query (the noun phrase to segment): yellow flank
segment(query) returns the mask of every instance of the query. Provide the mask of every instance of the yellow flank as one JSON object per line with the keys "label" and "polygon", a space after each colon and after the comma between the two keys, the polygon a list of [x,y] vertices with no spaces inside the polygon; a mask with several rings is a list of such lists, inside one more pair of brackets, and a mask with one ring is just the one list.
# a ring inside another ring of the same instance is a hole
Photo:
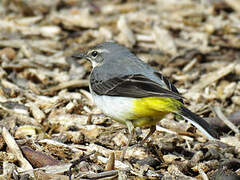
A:
{"label": "yellow flank", "polygon": [[138,127],[146,126],[150,126],[155,124],[159,121],[167,114],[172,112],[176,112],[179,106],[182,106],[182,103],[179,101],[175,99],[166,97],[146,97],[148,98],[143,98],[135,99],[134,102],[134,113],[135,117],[133,118],[133,122],[134,126],[140,126]]}

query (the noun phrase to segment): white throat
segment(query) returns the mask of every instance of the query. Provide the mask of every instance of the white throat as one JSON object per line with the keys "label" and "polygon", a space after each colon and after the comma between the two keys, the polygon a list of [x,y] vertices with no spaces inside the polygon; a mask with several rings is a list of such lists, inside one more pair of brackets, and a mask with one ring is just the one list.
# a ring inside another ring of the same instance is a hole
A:
{"label": "white throat", "polygon": [[99,64],[97,62],[93,61],[91,61],[92,65],[93,68],[97,67]]}

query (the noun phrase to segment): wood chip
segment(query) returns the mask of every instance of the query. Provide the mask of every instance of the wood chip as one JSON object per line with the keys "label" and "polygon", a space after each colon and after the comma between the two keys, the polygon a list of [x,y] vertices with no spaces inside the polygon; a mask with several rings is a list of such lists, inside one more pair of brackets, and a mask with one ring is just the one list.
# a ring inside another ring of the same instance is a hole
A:
{"label": "wood chip", "polygon": [[227,126],[237,134],[239,134],[240,132],[236,126],[230,121],[226,118],[226,117],[222,112],[220,108],[221,107],[214,107],[213,109],[216,115],[217,117],[218,115],[218,118],[224,122]]}
{"label": "wood chip", "polygon": [[134,35],[129,26],[127,20],[126,16],[120,16],[119,21],[118,19],[117,25],[118,29],[120,32],[119,36],[117,37],[117,41],[122,44],[124,44],[129,47],[132,47],[135,43],[136,41]]}
{"label": "wood chip", "polygon": [[191,89],[190,91],[199,91],[209,85],[213,83],[214,82],[215,82],[221,78],[222,78],[228,74],[234,71],[235,65],[235,63],[232,63],[225,67],[222,67],[222,68],[214,72],[209,73],[205,75],[200,79],[199,83],[195,84]]}
{"label": "wood chip", "polygon": [[105,168],[106,171],[113,170],[114,170],[115,163],[114,165],[115,161],[115,156],[114,152],[112,152],[109,157],[108,161]]}
{"label": "wood chip", "polygon": [[32,165],[36,168],[36,167],[40,167],[56,165],[60,164],[60,162],[59,161],[44,153],[35,151],[29,147],[25,146],[21,147],[21,149],[24,155]]}
{"label": "wood chip", "polygon": [[8,147],[12,153],[16,156],[20,163],[20,165],[22,169],[22,171],[32,170],[33,168],[29,162],[25,159],[21,151],[13,137],[11,135],[5,127],[3,127],[2,130],[2,135]]}
{"label": "wood chip", "polygon": [[155,40],[155,42],[158,48],[164,52],[166,52],[172,55],[176,55],[177,52],[175,43],[173,39],[167,30],[163,28],[156,25],[154,27],[154,31],[153,35]]}
{"label": "wood chip", "polygon": [[79,87],[77,88],[83,87],[87,87],[88,85],[88,80],[71,80],[73,81],[64,82],[56,86],[50,88],[46,90],[45,89],[45,94],[51,94],[57,91],[67,88],[74,88]]}

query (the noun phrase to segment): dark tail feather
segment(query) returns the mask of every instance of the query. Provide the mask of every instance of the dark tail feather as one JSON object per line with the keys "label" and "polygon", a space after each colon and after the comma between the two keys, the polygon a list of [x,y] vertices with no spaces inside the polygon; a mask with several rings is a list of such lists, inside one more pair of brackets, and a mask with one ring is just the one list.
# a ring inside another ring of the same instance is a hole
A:
{"label": "dark tail feather", "polygon": [[218,134],[217,133],[206,121],[189,110],[183,106],[182,105],[177,113],[178,114],[182,116],[182,117],[191,123],[197,128],[205,135],[210,139],[213,139],[218,138]]}

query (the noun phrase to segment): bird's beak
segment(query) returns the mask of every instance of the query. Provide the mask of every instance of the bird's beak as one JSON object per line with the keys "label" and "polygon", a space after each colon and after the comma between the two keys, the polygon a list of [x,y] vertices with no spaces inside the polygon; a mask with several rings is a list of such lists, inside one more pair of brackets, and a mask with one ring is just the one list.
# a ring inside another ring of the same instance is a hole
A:
{"label": "bird's beak", "polygon": [[86,58],[86,55],[82,53],[78,54],[73,54],[72,57],[77,59],[81,59]]}

